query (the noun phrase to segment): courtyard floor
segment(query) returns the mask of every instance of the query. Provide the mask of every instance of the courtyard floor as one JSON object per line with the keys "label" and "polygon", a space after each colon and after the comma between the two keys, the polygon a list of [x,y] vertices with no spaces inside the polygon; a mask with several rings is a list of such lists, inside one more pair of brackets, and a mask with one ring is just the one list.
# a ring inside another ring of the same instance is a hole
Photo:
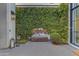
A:
{"label": "courtyard floor", "polygon": [[8,49],[0,50],[0,56],[74,56],[73,52],[71,52],[75,49],[74,48],[69,46],[70,45],[54,45],[50,42],[28,42],[25,44],[23,44],[18,47],[16,47],[12,49]]}

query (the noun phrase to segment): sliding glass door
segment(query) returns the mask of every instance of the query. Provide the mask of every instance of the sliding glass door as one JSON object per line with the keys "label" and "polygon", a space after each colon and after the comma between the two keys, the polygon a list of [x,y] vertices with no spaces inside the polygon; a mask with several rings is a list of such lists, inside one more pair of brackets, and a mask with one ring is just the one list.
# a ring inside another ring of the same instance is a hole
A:
{"label": "sliding glass door", "polygon": [[[76,39],[76,44],[78,44],[79,46],[79,7],[77,7],[75,11],[76,15],[75,16],[75,27]],[[78,5],[77,3],[76,5]]]}
{"label": "sliding glass door", "polygon": [[75,3],[74,4],[70,4],[70,42],[75,45],[79,46],[79,4]]}

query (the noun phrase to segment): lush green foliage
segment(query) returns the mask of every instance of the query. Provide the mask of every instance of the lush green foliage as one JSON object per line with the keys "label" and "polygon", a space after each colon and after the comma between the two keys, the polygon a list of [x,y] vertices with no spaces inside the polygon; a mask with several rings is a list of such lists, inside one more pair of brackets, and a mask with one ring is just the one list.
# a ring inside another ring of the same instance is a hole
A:
{"label": "lush green foliage", "polygon": [[29,40],[21,39],[16,42],[19,44],[24,44]]}
{"label": "lush green foliage", "polygon": [[42,8],[38,7],[33,7],[29,8],[31,7],[26,8],[22,8],[18,7],[16,9],[16,29],[17,35],[21,35],[21,39],[27,39],[30,35],[31,37],[32,32],[31,34],[32,29],[42,27],[40,28],[44,28],[48,30],[49,34],[50,34],[53,41],[53,42],[58,41],[59,42],[60,41],[62,43],[67,43],[68,33],[68,5],[66,4],[60,4],[57,8],[51,7],[53,8],[47,7],[43,8],[41,7]]}

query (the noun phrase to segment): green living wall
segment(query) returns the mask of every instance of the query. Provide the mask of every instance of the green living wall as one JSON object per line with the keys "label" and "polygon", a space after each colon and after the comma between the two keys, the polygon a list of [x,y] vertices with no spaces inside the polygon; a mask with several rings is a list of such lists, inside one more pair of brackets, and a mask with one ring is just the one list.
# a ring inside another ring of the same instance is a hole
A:
{"label": "green living wall", "polygon": [[25,8],[21,7],[16,7],[16,31],[17,35],[16,33],[17,37],[19,34],[21,36],[21,40],[28,40],[28,37],[32,35],[32,29],[37,28],[41,28],[39,27],[47,29],[49,34],[51,35],[51,41],[54,43],[67,43],[68,35],[68,4],[61,4],[57,7],[50,7],[52,8],[48,7],[43,7],[45,8],[41,7],[42,8],[38,7],[29,7]]}

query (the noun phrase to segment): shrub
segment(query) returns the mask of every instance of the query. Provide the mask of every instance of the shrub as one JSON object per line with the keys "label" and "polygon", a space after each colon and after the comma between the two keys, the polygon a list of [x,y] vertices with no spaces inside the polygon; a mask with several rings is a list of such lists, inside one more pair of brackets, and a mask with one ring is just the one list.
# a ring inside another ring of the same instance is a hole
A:
{"label": "shrub", "polygon": [[21,39],[16,42],[19,44],[25,44],[27,41],[28,40],[22,39]]}
{"label": "shrub", "polygon": [[60,44],[61,42],[60,38],[61,40],[61,38],[59,34],[60,33],[51,33],[52,42],[55,44]]}

